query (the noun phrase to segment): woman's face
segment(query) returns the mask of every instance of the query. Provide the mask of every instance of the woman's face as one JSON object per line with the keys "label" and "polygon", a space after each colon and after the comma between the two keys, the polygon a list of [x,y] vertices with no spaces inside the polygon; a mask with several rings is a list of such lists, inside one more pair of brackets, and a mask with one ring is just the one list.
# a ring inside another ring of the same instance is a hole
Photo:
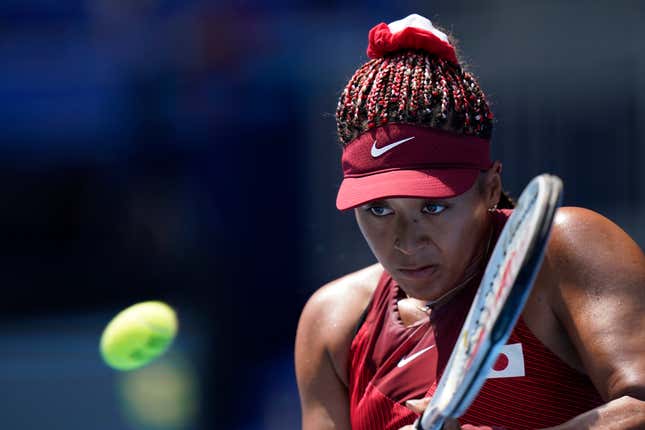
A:
{"label": "woman's face", "polygon": [[478,267],[481,256],[486,250],[491,231],[488,209],[498,200],[501,187],[498,174],[496,181],[490,182],[490,172],[483,174],[467,192],[449,199],[391,198],[371,202],[355,209],[355,213],[358,224],[373,253],[381,264],[408,296],[424,300],[435,300],[456,286]]}

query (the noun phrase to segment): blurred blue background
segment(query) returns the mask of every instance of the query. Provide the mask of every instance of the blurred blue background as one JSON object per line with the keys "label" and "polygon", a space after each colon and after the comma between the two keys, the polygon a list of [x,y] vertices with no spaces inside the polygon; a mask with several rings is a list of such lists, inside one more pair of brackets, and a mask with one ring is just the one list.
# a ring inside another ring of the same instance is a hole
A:
{"label": "blurred blue background", "polygon": [[[0,1],[0,277],[3,293],[0,327],[0,429],[298,429],[299,409],[292,362],[293,341],[300,309],[318,286],[373,261],[350,215],[335,211],[335,193],[341,174],[333,113],[342,87],[365,58],[368,29],[416,11],[455,33],[467,65],[479,78],[495,112],[494,155],[503,162],[505,187],[515,196],[534,174],[553,172],[565,179],[565,204],[589,207],[615,220],[644,247],[645,243],[645,12],[642,1],[541,1],[326,1],[34,0]],[[176,307],[181,321],[180,336],[170,353],[152,366],[135,372],[117,373],[102,365],[97,346],[103,326],[123,307],[148,299],[162,299]]]}

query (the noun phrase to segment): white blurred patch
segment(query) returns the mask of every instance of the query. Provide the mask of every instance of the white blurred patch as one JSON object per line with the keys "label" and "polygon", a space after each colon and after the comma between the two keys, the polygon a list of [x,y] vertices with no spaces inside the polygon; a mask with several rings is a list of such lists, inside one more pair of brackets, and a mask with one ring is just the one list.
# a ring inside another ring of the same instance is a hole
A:
{"label": "white blurred patch", "polygon": [[441,40],[448,43],[448,39],[447,35],[434,27],[431,21],[424,17],[417,14],[412,14],[402,19],[393,22],[387,25],[392,33],[397,33],[408,27],[412,27],[417,28],[431,32]]}

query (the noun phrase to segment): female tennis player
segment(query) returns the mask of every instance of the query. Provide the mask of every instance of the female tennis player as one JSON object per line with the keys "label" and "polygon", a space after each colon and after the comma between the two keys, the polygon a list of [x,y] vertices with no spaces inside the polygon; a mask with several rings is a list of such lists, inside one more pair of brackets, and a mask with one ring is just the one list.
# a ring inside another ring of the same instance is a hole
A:
{"label": "female tennis player", "polygon": [[[356,71],[340,96],[336,117],[339,137],[344,148],[342,158],[344,177],[338,193],[337,208],[354,211],[359,227],[379,263],[348,275],[321,288],[309,300],[302,313],[296,338],[295,357],[304,429],[396,430],[410,427],[428,403],[454,345],[498,235],[513,207],[502,191],[501,163],[490,159],[492,114],[477,80],[460,65],[450,39],[425,18],[413,14],[403,20],[375,26],[369,33],[368,62]],[[563,208],[558,211],[542,267],[526,307],[476,400],[459,420],[446,423],[445,428],[482,429],[628,429],[645,428],[645,256],[637,244],[615,224],[598,214],[581,208]]]}

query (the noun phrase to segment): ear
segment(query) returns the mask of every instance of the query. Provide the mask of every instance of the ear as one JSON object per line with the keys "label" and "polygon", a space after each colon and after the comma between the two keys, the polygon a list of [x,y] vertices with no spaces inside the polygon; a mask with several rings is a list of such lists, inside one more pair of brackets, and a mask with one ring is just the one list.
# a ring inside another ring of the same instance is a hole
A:
{"label": "ear", "polygon": [[498,204],[502,190],[502,184],[501,177],[502,165],[500,161],[495,161],[490,168],[483,173],[483,177],[482,190],[488,206],[488,208],[493,208]]}

